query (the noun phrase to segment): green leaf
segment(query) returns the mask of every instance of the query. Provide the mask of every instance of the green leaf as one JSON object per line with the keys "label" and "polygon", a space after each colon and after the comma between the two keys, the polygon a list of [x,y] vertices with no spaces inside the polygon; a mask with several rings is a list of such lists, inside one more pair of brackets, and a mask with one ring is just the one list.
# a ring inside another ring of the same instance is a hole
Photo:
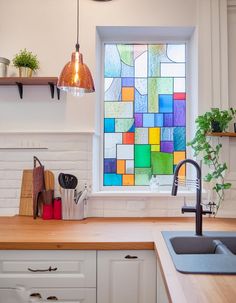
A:
{"label": "green leaf", "polygon": [[208,173],[204,178],[204,181],[209,182],[213,179],[213,178],[212,174]]}

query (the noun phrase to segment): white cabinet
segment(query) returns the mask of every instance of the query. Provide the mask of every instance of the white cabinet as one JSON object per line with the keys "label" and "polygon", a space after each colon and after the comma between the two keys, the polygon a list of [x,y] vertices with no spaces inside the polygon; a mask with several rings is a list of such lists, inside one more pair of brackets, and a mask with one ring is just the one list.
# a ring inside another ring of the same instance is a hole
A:
{"label": "white cabinet", "polygon": [[35,288],[27,289],[23,287],[19,287],[15,289],[0,289],[0,303],[47,303],[51,302],[64,303],[96,303],[96,288]]}
{"label": "white cabinet", "polygon": [[156,303],[156,256],[154,251],[146,251],[98,251],[97,264],[97,303]]}
{"label": "white cabinet", "polygon": [[131,251],[97,251],[63,250],[0,250],[0,303],[46,303],[55,301],[59,303],[156,303],[156,285],[157,281],[156,276],[156,256],[154,251],[137,250]]}
{"label": "white cabinet", "polygon": [[15,287],[22,284],[25,288],[36,287],[96,287],[96,251],[67,251],[43,250],[41,251],[37,250],[33,251],[25,250],[13,251],[2,250],[0,253],[0,288]]}
{"label": "white cabinet", "polygon": [[96,251],[71,251],[67,250],[63,251],[47,250],[37,251],[31,250],[10,251],[2,250],[0,253],[0,303],[25,303],[50,302],[55,301],[59,303],[96,303]]}
{"label": "white cabinet", "polygon": [[170,302],[166,289],[160,267],[159,261],[157,261],[157,303],[168,303]]}

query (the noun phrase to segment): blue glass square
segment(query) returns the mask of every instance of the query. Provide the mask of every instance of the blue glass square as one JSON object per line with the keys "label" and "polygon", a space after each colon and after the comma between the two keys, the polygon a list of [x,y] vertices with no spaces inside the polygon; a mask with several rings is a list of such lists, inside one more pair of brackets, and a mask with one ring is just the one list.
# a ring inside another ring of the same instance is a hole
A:
{"label": "blue glass square", "polygon": [[107,133],[111,133],[115,132],[115,119],[113,118],[105,118],[104,121],[104,132]]}
{"label": "blue glass square", "polygon": [[160,94],[159,97],[159,112],[164,113],[172,113],[173,111],[173,98],[172,94]]}
{"label": "blue glass square", "polygon": [[163,114],[155,114],[155,119],[154,123],[155,121],[155,126],[160,127],[164,126],[163,125]]}
{"label": "blue glass square", "polygon": [[122,184],[122,175],[120,175],[111,173],[109,174],[104,174],[104,186],[121,186]]}
{"label": "blue glass square", "polygon": [[139,90],[135,89],[135,113],[147,113],[148,106],[147,95],[142,95],[137,91]]}
{"label": "blue glass square", "polygon": [[134,85],[134,78],[132,77],[128,77],[126,78],[122,78],[122,87],[133,87]]}
{"label": "blue glass square", "polygon": [[154,114],[143,114],[143,127],[154,127]]}
{"label": "blue glass square", "polygon": [[165,114],[164,115],[164,126],[169,127],[173,126],[173,114],[171,113],[167,113]]}
{"label": "blue glass square", "polygon": [[186,131],[185,127],[175,127],[174,130],[173,134],[174,138],[174,150],[177,151],[185,151],[186,147]]}

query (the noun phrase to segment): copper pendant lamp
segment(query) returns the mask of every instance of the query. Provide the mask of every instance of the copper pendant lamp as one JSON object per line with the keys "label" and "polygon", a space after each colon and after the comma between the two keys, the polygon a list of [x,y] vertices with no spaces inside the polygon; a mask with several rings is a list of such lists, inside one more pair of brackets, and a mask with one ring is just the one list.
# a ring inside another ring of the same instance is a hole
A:
{"label": "copper pendant lamp", "polygon": [[83,56],[80,52],[79,39],[79,0],[77,0],[77,41],[75,47],[75,52],[73,52],[71,57],[71,61],[66,64],[63,69],[58,80],[57,86],[58,88],[71,94],[74,96],[81,96],[86,93],[90,93],[95,91],[93,79],[90,71],[86,64],[84,64],[83,60]]}

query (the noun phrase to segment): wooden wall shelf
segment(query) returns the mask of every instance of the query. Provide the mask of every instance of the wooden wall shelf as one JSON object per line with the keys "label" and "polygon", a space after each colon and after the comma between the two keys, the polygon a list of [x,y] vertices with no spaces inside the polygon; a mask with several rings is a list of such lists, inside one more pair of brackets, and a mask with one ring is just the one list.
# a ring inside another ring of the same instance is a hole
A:
{"label": "wooden wall shelf", "polygon": [[208,136],[223,137],[236,137],[236,133],[232,132],[213,132],[205,134]]}
{"label": "wooden wall shelf", "polygon": [[57,98],[59,101],[60,97],[60,91],[57,87],[57,82],[58,78],[56,77],[0,77],[0,84],[1,86],[12,85],[12,86],[15,85],[18,87],[19,94],[21,99],[23,98],[23,86],[26,85],[37,85],[35,86],[42,85],[49,85],[51,94],[51,97],[54,98],[54,94],[55,88],[56,86],[57,93]]}

